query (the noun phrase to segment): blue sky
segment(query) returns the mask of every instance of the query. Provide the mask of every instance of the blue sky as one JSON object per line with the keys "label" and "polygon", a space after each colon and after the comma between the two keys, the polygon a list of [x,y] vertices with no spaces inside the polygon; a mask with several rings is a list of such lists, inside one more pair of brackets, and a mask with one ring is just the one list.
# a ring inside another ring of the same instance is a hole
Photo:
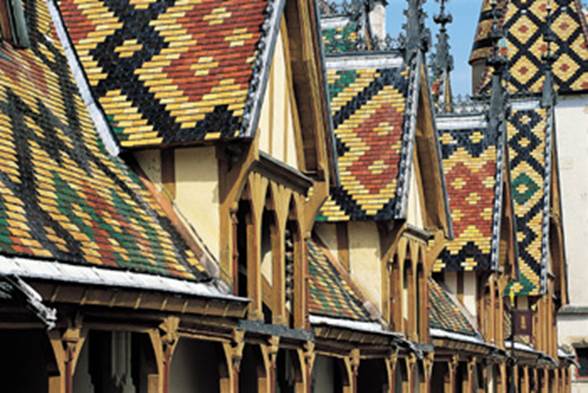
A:
{"label": "blue sky", "polygon": [[[452,52],[455,59],[455,69],[452,76],[453,91],[455,95],[471,93],[471,74],[468,62],[481,6],[481,0],[450,0],[447,6],[453,17],[453,22],[449,27],[449,32],[451,40]],[[388,11],[388,31],[393,37],[398,35],[404,20],[404,16],[403,12],[407,4],[407,0],[389,0]],[[437,27],[432,20],[433,15],[437,14],[439,9],[439,4],[434,0],[428,0],[425,5],[425,8],[429,17],[428,26],[432,32],[434,43],[436,39]]]}

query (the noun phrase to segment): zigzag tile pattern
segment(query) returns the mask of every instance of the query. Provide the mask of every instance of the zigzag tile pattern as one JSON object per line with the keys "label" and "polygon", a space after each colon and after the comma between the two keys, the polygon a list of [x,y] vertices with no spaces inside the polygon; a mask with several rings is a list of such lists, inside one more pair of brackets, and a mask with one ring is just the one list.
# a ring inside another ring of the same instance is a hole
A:
{"label": "zigzag tile pattern", "polygon": [[[539,93],[543,87],[544,73],[542,56],[546,50],[544,39],[548,0],[509,0],[506,9],[504,27],[507,33],[507,45],[511,76],[508,88],[511,93],[525,92]],[[553,29],[556,39],[552,49],[557,59],[553,67],[557,91],[561,93],[583,92],[588,91],[588,38],[583,26],[580,3],[575,0],[553,0]],[[488,35],[492,24],[491,14],[483,10],[472,55],[472,60],[488,57],[491,51]],[[480,89],[486,89],[489,81],[489,76]],[[483,9],[489,9],[488,0]]]}
{"label": "zigzag tile pattern", "polygon": [[241,136],[244,112],[256,57],[267,0],[60,0],[59,5],[71,38],[95,96],[104,110],[122,146],[126,148],[186,144],[207,140],[229,139]]}
{"label": "zigzag tile pattern", "polygon": [[493,219],[496,203],[495,197],[497,157],[497,136],[482,129],[453,129],[439,131],[442,148],[443,166],[450,203],[454,232],[454,239],[450,241],[434,265],[435,271],[441,271],[445,269],[452,271],[464,270],[468,271],[481,269],[486,270],[491,268],[491,260],[493,229]]}
{"label": "zigzag tile pattern", "polygon": [[547,250],[544,249],[543,241],[547,234],[544,227],[545,207],[549,205],[549,194],[545,192],[549,184],[550,169],[546,160],[550,137],[546,125],[546,110],[542,109],[515,110],[510,117],[507,131],[511,178],[511,185],[516,225],[519,259],[520,281],[514,284],[515,293],[526,295],[538,295],[542,289],[542,271]]}
{"label": "zigzag tile pattern", "polygon": [[202,266],[180,237],[153,198],[123,162],[108,155],[95,129],[68,68],[67,61],[54,29],[45,0],[24,1],[32,48],[15,50],[5,43],[0,61],[0,254],[52,260],[68,263],[142,272],[200,281],[207,277]]}
{"label": "zigzag tile pattern", "polygon": [[434,329],[440,329],[449,332],[473,336],[479,336],[479,334],[462,311],[462,310],[442,286],[432,278],[429,282],[429,304],[430,302],[429,323],[430,327]]}
{"label": "zigzag tile pattern", "polygon": [[402,140],[408,90],[407,73],[399,69],[359,69],[357,70],[328,70],[328,76],[332,115],[334,124],[337,149],[340,186],[332,192],[330,199],[326,202],[318,218],[319,221],[337,221],[375,219],[388,219],[392,217],[397,193],[397,180],[401,155]]}
{"label": "zigzag tile pattern", "polygon": [[310,240],[307,244],[308,251],[309,273],[309,288],[310,292],[309,307],[311,314],[336,318],[364,321],[370,321],[369,315],[364,307],[360,297],[353,289],[345,277],[334,265],[324,253],[319,244],[315,240]]}

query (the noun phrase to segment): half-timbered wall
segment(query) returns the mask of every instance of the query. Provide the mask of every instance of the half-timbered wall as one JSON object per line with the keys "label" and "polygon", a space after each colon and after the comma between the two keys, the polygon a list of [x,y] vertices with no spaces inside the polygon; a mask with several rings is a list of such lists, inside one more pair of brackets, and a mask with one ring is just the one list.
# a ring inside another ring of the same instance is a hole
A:
{"label": "half-timbered wall", "polygon": [[349,247],[349,259],[351,276],[368,299],[371,302],[381,311],[382,283],[382,268],[379,231],[375,222],[365,221],[367,222],[350,222],[348,225]]}

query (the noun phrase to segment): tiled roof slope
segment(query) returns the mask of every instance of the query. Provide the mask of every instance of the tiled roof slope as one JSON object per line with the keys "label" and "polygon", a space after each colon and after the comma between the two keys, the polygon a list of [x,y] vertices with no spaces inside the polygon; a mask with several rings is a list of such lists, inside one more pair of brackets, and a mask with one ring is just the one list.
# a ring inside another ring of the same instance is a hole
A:
{"label": "tiled roof slope", "polygon": [[354,69],[328,69],[329,92],[338,157],[338,166],[340,186],[333,191],[318,217],[319,221],[338,221],[372,219],[388,219],[393,218],[397,192],[397,183],[399,172],[409,87],[408,71],[404,68],[358,68]]}
{"label": "tiled roof slope", "polygon": [[333,263],[325,253],[317,241],[313,240],[309,240],[307,244],[308,250],[309,276],[309,286],[310,290],[309,307],[311,314],[322,316],[359,321],[369,321],[370,319],[368,312],[364,307],[360,295],[353,289],[345,275]]}
{"label": "tiled roof slope", "polygon": [[539,107],[527,109],[515,109],[509,118],[507,130],[511,178],[511,185],[516,225],[519,257],[518,263],[520,274],[520,281],[514,284],[514,292],[522,295],[539,295],[543,289],[547,255],[548,225],[549,216],[548,211],[550,205],[551,145],[552,131],[549,126],[548,111]]}
{"label": "tiled roof slope", "polygon": [[104,110],[122,146],[126,148],[186,144],[207,140],[229,139],[244,136],[244,116],[248,106],[248,97],[264,21],[269,0],[60,0],[59,5],[70,35],[93,92]]}
{"label": "tiled roof slope", "polygon": [[430,328],[443,330],[448,332],[461,334],[476,337],[480,335],[463,313],[462,309],[443,287],[435,280],[432,279],[429,282],[429,300],[430,304],[429,319]]}
{"label": "tiled roof slope", "polygon": [[325,52],[329,54],[346,53],[355,50],[359,39],[359,28],[358,23],[348,19],[347,23],[327,27],[322,29],[322,35]]}
{"label": "tiled roof slope", "polygon": [[0,254],[45,259],[75,264],[136,271],[194,280],[206,278],[203,268],[176,232],[155,201],[123,162],[107,154],[80,97],[52,23],[45,0],[24,1],[32,48],[15,50],[5,42],[0,58]]}
{"label": "tiled roof slope", "polygon": [[[542,56],[547,48],[543,40],[545,30],[548,0],[508,0],[504,23],[507,36],[508,55],[510,67],[509,91],[513,93],[529,92],[540,93],[543,86],[543,63]],[[553,66],[556,89],[561,93],[588,92],[588,37],[585,30],[585,23],[582,19],[581,6],[579,0],[551,0],[553,5],[553,30],[556,38],[553,49],[556,60]],[[492,24],[489,1],[485,1],[472,54],[471,60],[487,58],[492,49],[488,37]]]}
{"label": "tiled roof slope", "polygon": [[434,267],[437,272],[446,269],[451,271],[464,270],[491,269],[494,237],[494,221],[495,213],[499,207],[495,192],[497,185],[497,165],[498,137],[484,128],[476,128],[439,130],[442,147],[443,166],[450,202],[454,234],[454,239],[450,241],[437,260]]}

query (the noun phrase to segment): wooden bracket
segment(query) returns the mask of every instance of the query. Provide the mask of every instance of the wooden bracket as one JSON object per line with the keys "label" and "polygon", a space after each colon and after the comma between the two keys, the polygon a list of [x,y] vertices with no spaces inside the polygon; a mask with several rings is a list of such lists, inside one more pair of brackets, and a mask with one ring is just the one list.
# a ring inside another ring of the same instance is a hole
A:
{"label": "wooden bracket", "polygon": [[157,375],[152,375],[148,377],[148,393],[162,392],[168,393],[169,375],[173,354],[180,338],[178,331],[181,320],[177,317],[166,317],[157,329],[153,329],[148,332],[154,352],[157,370]]}
{"label": "wooden bracket", "polygon": [[49,375],[49,393],[73,393],[73,377],[75,373],[75,368],[87,336],[87,329],[83,328],[83,319],[80,314],[76,314],[75,316],[67,321],[67,328],[64,330],[55,329],[48,332],[49,339],[55,361],[56,370],[58,375]]}

